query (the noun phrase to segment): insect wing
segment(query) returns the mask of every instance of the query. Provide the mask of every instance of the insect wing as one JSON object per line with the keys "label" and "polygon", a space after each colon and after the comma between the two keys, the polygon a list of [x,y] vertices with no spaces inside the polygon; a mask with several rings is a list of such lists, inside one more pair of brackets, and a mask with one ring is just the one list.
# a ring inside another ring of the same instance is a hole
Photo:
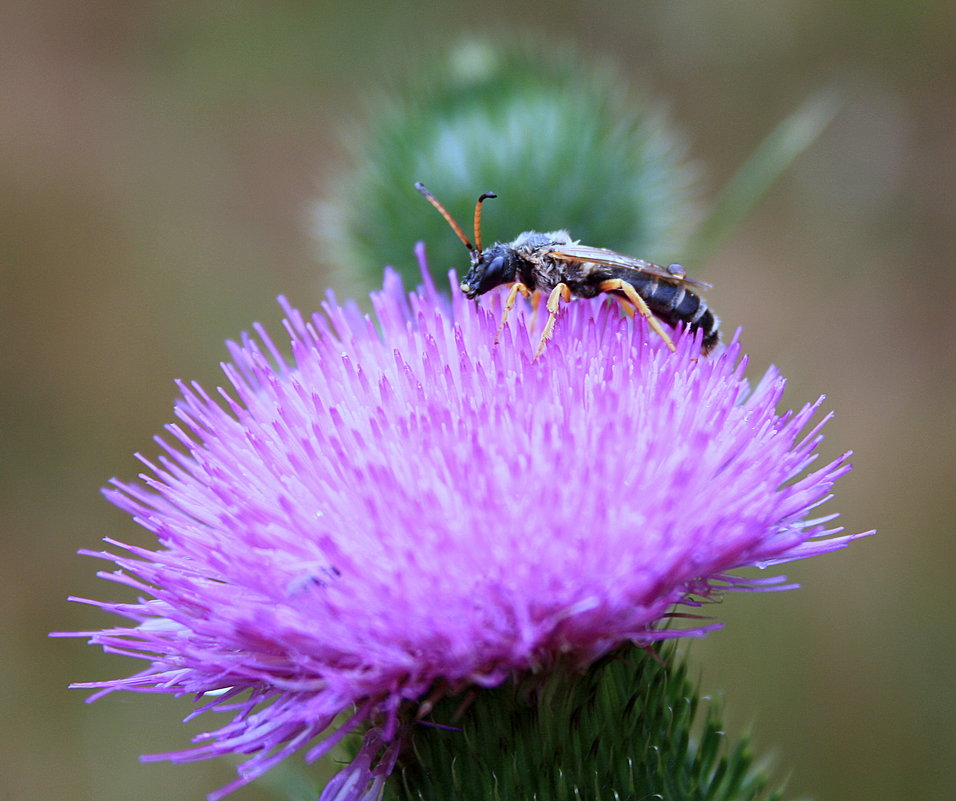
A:
{"label": "insect wing", "polygon": [[670,282],[697,288],[711,288],[710,284],[678,275],[661,266],[648,261],[628,256],[609,249],[593,247],[584,245],[561,244],[550,247],[546,255],[556,260],[568,262],[575,261],[596,263],[636,270],[640,272],[662,278]]}

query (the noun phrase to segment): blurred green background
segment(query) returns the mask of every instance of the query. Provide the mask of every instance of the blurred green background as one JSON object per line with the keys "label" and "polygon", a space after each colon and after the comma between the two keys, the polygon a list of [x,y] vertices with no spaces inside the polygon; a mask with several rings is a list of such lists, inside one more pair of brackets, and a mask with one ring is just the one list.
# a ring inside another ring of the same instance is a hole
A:
{"label": "blurred green background", "polygon": [[[3,560],[0,564],[0,799],[70,798],[103,801],[199,799],[234,775],[226,762],[140,765],[139,753],[179,749],[203,723],[179,724],[190,705],[161,697],[116,695],[89,707],[68,682],[128,674],[136,664],[46,632],[107,626],[107,616],[64,600],[68,594],[109,598],[112,588],[93,576],[98,564],[73,552],[109,536],[146,543],[136,527],[98,495],[107,478],[137,473],[133,451],[152,452],[151,438],[171,416],[175,376],[217,385],[224,341],[259,319],[276,332],[280,291],[302,308],[314,307],[334,273],[309,234],[310,208],[350,162],[344,133],[363,119],[361,100],[387,78],[429,58],[462,35],[530,30],[615,61],[629,80],[667,102],[712,190],[720,187],[774,125],[817,89],[835,85],[845,101],[841,113],[709,264],[693,271],[716,285],[707,296],[729,331],[741,325],[755,376],[772,361],[790,378],[787,402],[797,405],[824,392],[837,416],[827,428],[825,457],[853,447],[857,469],[839,484],[833,505],[850,531],[879,527],[881,534],[834,556],[793,565],[787,573],[805,586],[792,594],[731,596],[718,611],[728,627],[688,649],[706,691],[725,695],[730,730],[754,726],[758,751],[776,756],[793,798],[946,801],[956,796],[956,635],[953,313],[956,296],[956,5],[936,2],[737,0],[649,2],[316,3],[296,2],[168,3],[44,0],[0,7],[0,326]],[[261,785],[234,794],[236,801],[272,798]]]}

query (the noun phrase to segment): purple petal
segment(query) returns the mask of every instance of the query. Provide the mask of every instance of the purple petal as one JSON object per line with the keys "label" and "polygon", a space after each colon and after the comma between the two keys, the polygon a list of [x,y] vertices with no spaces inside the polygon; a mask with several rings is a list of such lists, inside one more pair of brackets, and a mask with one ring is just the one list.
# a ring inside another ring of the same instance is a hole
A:
{"label": "purple petal", "polygon": [[77,686],[195,695],[201,708],[231,712],[229,723],[200,737],[194,750],[166,757],[182,761],[230,753],[252,754],[233,789],[327,731],[342,712],[357,709],[337,735],[375,723],[358,758],[325,790],[323,800],[377,798],[393,760],[402,708],[421,702],[439,680],[451,688],[498,685],[515,671],[544,668],[559,656],[572,655],[583,668],[625,640],[643,644],[679,635],[700,636],[715,624],[672,614],[674,607],[729,590],[776,589],[775,580],[742,579],[731,572],[746,565],[770,565],[840,549],[860,535],[837,535],[817,509],[849,466],[846,455],[809,473],[820,438],[816,402],[790,414],[776,413],[785,381],[772,369],[750,390],[736,339],[707,358],[700,355],[700,338],[675,331],[676,354],[610,302],[577,300],[562,308],[554,339],[537,362],[530,304],[519,303],[497,346],[493,343],[501,306],[497,295],[478,307],[462,297],[453,276],[450,300],[429,283],[409,296],[391,270],[372,299],[374,319],[329,295],[321,313],[306,318],[281,299],[293,359],[288,365],[262,328],[229,347],[228,388],[215,394],[186,383],[160,453],[137,482],[114,481],[106,496],[157,537],[155,551],[111,542],[114,551],[95,553],[119,569],[103,577],[135,588],[137,601],[95,604],[131,622],[83,635],[106,650],[145,659],[151,666],[132,677]]}

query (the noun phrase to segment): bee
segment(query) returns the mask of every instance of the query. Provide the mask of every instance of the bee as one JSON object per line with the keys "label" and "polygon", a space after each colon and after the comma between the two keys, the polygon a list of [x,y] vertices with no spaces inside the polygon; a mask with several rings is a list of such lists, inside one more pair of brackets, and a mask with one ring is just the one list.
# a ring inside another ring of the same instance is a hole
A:
{"label": "bee", "polygon": [[673,341],[661,324],[661,320],[671,326],[682,323],[691,331],[702,330],[702,353],[708,354],[719,342],[719,321],[697,292],[711,286],[687,277],[682,265],[674,264],[665,267],[604,248],[582,245],[563,230],[544,233],[525,231],[510,243],[497,243],[482,250],[480,230],[482,203],[497,196],[493,191],[479,195],[474,212],[474,245],[464,234],[461,228],[439,201],[419,182],[414,186],[443,217],[470,253],[471,267],[459,286],[467,298],[473,299],[500,285],[510,284],[496,338],[496,343],[519,294],[529,299],[535,291],[547,295],[548,319],[539,341],[535,359],[541,355],[552,336],[561,301],[568,302],[574,297],[591,298],[603,293],[609,293],[619,297],[641,314],[670,350],[675,351]]}

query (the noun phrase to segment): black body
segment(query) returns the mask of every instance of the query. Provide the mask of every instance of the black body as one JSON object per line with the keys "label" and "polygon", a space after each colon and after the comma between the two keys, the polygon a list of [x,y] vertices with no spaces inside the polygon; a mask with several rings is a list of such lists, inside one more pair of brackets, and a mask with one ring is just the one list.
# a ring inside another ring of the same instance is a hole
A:
{"label": "black body", "polygon": [[719,341],[719,327],[718,320],[700,296],[678,284],[642,274],[638,271],[624,268],[610,268],[613,272],[613,277],[626,281],[631,284],[647,304],[656,317],[673,327],[682,322],[691,331],[702,330],[702,351],[707,354]]}
{"label": "black body", "polygon": [[[702,298],[687,287],[698,283],[684,279],[682,270],[676,265],[666,268],[602,249],[582,247],[576,244],[564,230],[544,234],[533,232],[522,233],[513,243],[499,243],[480,252],[474,250],[472,266],[460,287],[468,298],[474,298],[502,284],[521,282],[530,290],[547,294],[560,283],[566,284],[574,296],[590,299],[606,291],[600,287],[604,281],[618,279],[631,285],[655,316],[672,327],[682,322],[690,331],[702,330],[702,349],[706,354],[719,342],[719,323]],[[618,263],[605,263],[587,260],[586,253],[593,253],[592,258]],[[612,290],[613,294],[625,297],[623,292]]]}

